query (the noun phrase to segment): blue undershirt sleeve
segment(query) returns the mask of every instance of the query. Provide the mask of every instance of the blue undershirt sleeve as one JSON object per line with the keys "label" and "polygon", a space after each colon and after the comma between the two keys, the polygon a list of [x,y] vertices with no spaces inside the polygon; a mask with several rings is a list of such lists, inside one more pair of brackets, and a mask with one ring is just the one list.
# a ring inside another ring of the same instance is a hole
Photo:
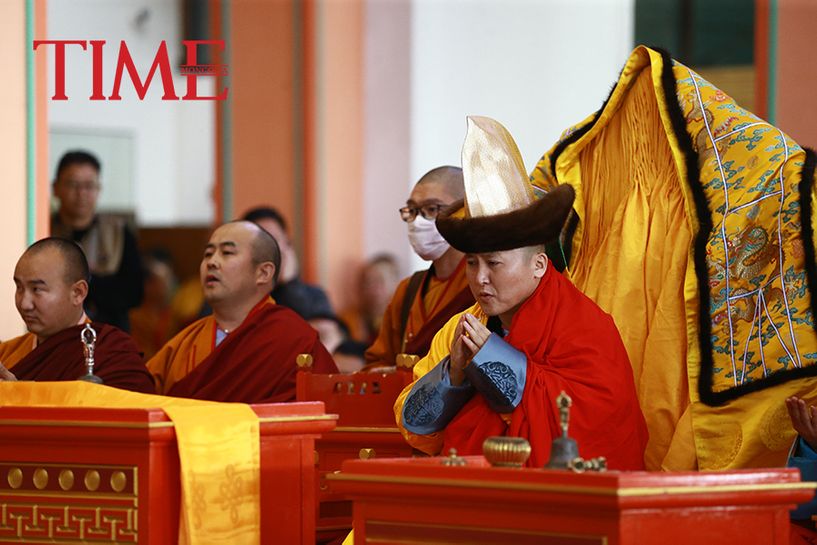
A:
{"label": "blue undershirt sleeve", "polygon": [[[800,469],[802,481],[817,481],[817,454],[802,437],[798,437],[791,455],[788,460],[787,467],[794,467]],[[817,497],[813,497],[810,501],[799,504],[797,508],[790,513],[793,520],[809,520],[811,516],[817,514]]]}
{"label": "blue undershirt sleeve", "polygon": [[426,374],[415,382],[403,406],[402,419],[404,428],[413,434],[425,435],[437,432],[445,428],[448,424],[474,394],[474,389],[466,379],[461,386],[453,386],[450,381],[449,371],[450,357],[447,356]]}
{"label": "blue undershirt sleeve", "polygon": [[474,387],[485,399],[491,409],[499,413],[511,413],[521,401],[526,382],[527,360],[525,354],[516,349],[496,334],[492,333],[486,342],[465,369],[465,376]]}

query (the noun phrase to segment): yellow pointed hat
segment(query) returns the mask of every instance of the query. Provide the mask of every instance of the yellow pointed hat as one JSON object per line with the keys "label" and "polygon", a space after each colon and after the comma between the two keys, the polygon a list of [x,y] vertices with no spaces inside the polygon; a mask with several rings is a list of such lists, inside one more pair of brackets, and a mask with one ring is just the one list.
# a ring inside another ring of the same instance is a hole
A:
{"label": "yellow pointed hat", "polygon": [[480,253],[506,250],[548,243],[557,238],[572,207],[575,191],[568,185],[561,185],[539,198],[528,178],[520,152],[509,132],[499,122],[487,117],[469,116],[467,133],[462,153],[462,164],[466,197],[440,213],[436,221],[438,230],[451,246],[465,253]]}

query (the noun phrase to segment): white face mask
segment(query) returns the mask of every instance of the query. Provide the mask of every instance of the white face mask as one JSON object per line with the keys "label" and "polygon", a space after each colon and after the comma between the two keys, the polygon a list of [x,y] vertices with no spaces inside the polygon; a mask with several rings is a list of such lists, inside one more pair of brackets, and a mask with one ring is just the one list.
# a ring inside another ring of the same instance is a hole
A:
{"label": "white face mask", "polygon": [[412,247],[419,257],[427,261],[434,261],[443,255],[450,247],[450,246],[440,234],[437,229],[435,222],[427,219],[419,213],[412,222],[408,222],[408,237]]}

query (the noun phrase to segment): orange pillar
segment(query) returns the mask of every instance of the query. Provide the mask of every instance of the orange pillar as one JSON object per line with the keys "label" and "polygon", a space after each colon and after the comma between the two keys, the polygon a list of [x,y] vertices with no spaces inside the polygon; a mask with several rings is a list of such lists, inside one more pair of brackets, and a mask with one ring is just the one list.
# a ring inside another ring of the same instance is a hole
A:
{"label": "orange pillar", "polygon": [[337,310],[351,303],[354,296],[357,271],[363,252],[363,189],[364,45],[365,3],[361,0],[342,2],[328,1],[316,2],[315,24],[315,85],[314,96],[316,113],[312,125],[306,128],[313,133],[314,153],[311,159],[315,173],[314,188],[314,203],[317,250],[317,280],[326,287]]}
{"label": "orange pillar", "polygon": [[229,110],[229,126],[219,125],[219,131],[230,131],[225,136],[228,149],[223,151],[229,159],[228,173],[223,183],[228,185],[223,205],[223,218],[234,218],[254,206],[264,204],[275,206],[290,220],[295,232],[302,230],[300,211],[296,209],[296,194],[301,181],[295,179],[295,128],[299,115],[294,108],[294,52],[296,45],[295,2],[284,0],[261,2],[242,0],[228,3],[226,20],[222,19],[222,25],[228,26],[229,95],[223,106]]}
{"label": "orange pillar", "polygon": [[754,55],[755,77],[755,103],[752,111],[764,120],[768,118],[769,46],[769,30],[770,0],[756,0],[755,5]]}
{"label": "orange pillar", "polygon": [[300,54],[301,68],[299,72],[300,82],[301,128],[301,155],[303,179],[303,192],[302,196],[303,214],[307,220],[303,225],[303,248],[301,266],[304,277],[312,281],[318,277],[317,264],[319,258],[317,241],[318,231],[315,212],[316,208],[316,181],[317,163],[315,133],[317,109],[316,96],[316,52],[317,48],[316,27],[317,0],[305,0],[301,3],[300,36]]}
{"label": "orange pillar", "polygon": [[238,216],[252,206],[267,204],[278,208],[289,221],[292,238],[300,251],[302,275],[308,281],[323,285],[337,309],[347,305],[363,250],[363,84],[365,4],[363,0],[338,1],[324,0],[272,0],[265,2],[240,0],[228,3],[219,1],[214,20],[214,35],[221,28],[229,50],[225,56],[228,67],[229,98],[217,107],[217,210],[222,210],[217,221]]}
{"label": "orange pillar", "polygon": [[814,69],[814,59],[817,54],[817,9],[817,3],[800,0],[777,0],[777,34],[778,40],[776,66],[777,79],[776,90],[776,118],[775,123],[802,146],[817,147],[817,107],[815,107],[815,88],[817,88],[817,73]]}
{"label": "orange pillar", "polygon": [[[49,142],[48,123],[48,89],[47,56],[46,51],[41,51],[35,56],[34,65],[35,80],[29,84],[34,86],[34,126],[35,134],[33,139],[35,146],[33,151],[35,164],[34,183],[34,193],[30,197],[33,202],[33,206],[29,206],[29,214],[33,213],[34,232],[29,234],[35,241],[50,235],[50,186],[54,173],[48,171]],[[34,39],[47,39],[46,10],[46,0],[35,0],[34,5]]]}
{"label": "orange pillar", "polygon": [[32,13],[32,4],[17,2],[0,2],[0,63],[3,67],[5,76],[3,98],[0,102],[0,166],[0,179],[2,183],[3,197],[0,201],[0,230],[3,234],[3,242],[0,246],[0,339],[4,340],[22,333],[22,324],[14,305],[13,271],[17,260],[26,246],[28,234],[28,190],[27,165],[31,163],[27,151],[27,119],[29,100],[27,90],[27,48],[32,46],[27,41],[27,10]]}

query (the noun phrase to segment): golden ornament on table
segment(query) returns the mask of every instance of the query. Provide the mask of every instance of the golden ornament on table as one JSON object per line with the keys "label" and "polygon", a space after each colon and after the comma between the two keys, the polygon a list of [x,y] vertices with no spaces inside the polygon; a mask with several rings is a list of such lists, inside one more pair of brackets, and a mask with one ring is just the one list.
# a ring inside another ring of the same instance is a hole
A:
{"label": "golden ornament on table", "polygon": [[531,446],[525,438],[515,437],[493,436],[486,439],[483,443],[483,455],[493,467],[522,467],[528,459],[531,453]]}

